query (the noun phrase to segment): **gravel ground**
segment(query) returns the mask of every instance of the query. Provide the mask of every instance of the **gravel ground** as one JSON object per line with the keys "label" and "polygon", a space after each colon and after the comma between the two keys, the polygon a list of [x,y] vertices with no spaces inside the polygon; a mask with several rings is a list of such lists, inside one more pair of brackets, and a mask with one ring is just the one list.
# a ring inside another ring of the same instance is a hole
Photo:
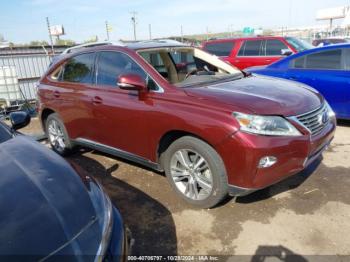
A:
{"label": "gravel ground", "polygon": [[[209,210],[201,210],[195,209],[178,199],[171,189],[164,175],[123,160],[93,151],[83,150],[70,157],[84,168],[94,177],[101,181],[113,202],[119,209],[126,223],[131,230],[135,239],[134,255],[240,255],[239,260],[250,261],[252,254],[260,255],[260,261],[274,257],[272,261],[285,260],[284,254],[293,254],[298,261],[312,260],[317,261],[325,261],[334,260],[349,261],[350,257],[343,257],[350,254],[350,122],[339,123],[335,138],[329,150],[323,154],[323,158],[303,172],[267,189],[256,192],[248,196],[235,199],[229,199],[219,207]],[[38,119],[34,119],[29,127],[22,131],[28,134],[37,134],[40,130]]]}

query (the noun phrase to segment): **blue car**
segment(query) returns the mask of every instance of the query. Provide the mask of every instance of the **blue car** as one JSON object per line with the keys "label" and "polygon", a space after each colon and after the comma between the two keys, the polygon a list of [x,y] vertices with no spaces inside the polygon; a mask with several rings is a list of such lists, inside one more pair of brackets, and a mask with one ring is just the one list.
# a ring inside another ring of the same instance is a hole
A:
{"label": "blue car", "polygon": [[98,183],[88,176],[74,164],[70,164],[49,149],[30,138],[20,134],[14,130],[26,126],[30,121],[29,117],[24,111],[11,114],[12,128],[0,121],[0,208],[1,212],[0,221],[0,256],[2,261],[119,261],[124,259],[127,252],[128,234],[124,228],[122,219],[117,209],[113,207],[108,197]]}
{"label": "blue car", "polygon": [[350,119],[350,44],[337,44],[308,50],[298,53],[265,67],[253,67],[246,69],[246,71],[257,74],[288,79],[300,82],[308,85],[319,91],[327,100],[335,112],[338,119]]}

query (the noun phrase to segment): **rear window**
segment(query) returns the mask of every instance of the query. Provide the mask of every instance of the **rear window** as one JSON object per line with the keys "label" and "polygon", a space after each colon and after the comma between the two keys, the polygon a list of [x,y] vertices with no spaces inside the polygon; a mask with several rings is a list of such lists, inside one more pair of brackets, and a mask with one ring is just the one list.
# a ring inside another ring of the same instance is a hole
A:
{"label": "rear window", "polygon": [[238,55],[241,56],[261,56],[262,54],[262,46],[263,40],[247,40],[249,41],[245,41],[243,45],[241,47]]}
{"label": "rear window", "polygon": [[91,84],[93,79],[93,69],[95,54],[93,53],[86,53],[88,54],[84,54],[78,55],[68,60],[64,67],[62,78],[62,80],[67,82],[82,83]]}
{"label": "rear window", "polygon": [[222,42],[218,43],[208,43],[205,45],[205,49],[210,53],[211,53],[217,56],[228,56],[230,55],[232,50],[234,47],[234,42]]}

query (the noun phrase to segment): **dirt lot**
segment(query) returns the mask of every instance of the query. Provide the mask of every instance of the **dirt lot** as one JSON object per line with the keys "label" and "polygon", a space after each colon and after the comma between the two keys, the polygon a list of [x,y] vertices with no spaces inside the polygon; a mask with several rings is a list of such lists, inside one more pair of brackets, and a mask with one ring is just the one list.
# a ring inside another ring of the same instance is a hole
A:
{"label": "dirt lot", "polygon": [[[275,256],[284,259],[284,254],[296,254],[299,261],[311,260],[318,261],[327,261],[335,259],[345,261],[350,258],[341,256],[350,254],[350,123],[341,123],[338,128],[334,142],[323,158],[305,171],[283,182],[249,196],[227,201],[217,208],[210,210],[198,210],[190,207],[176,197],[163,175],[122,160],[95,152],[83,151],[71,157],[104,185],[113,202],[119,209],[126,223],[131,230],[135,239],[134,254],[139,255],[176,255],[250,255],[240,257],[240,260],[250,260],[249,256],[254,254]],[[25,133],[32,134],[40,131],[38,121],[34,120],[29,128],[24,129]],[[339,255],[316,257],[311,255]]]}

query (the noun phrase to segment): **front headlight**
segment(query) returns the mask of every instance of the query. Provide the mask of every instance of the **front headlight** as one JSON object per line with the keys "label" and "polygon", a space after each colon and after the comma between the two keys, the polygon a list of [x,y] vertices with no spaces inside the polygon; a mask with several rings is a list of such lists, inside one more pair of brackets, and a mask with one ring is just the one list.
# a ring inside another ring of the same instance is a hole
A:
{"label": "front headlight", "polygon": [[300,136],[301,134],[292,124],[285,119],[281,117],[277,116],[268,116],[250,115],[237,112],[234,112],[233,115],[236,118],[240,125],[240,130],[245,132],[250,133],[269,136]]}
{"label": "front headlight", "polygon": [[331,120],[331,118],[335,118],[336,116],[335,112],[333,110],[330,105],[329,105],[327,101],[325,101],[325,103],[327,110],[328,116]]}

